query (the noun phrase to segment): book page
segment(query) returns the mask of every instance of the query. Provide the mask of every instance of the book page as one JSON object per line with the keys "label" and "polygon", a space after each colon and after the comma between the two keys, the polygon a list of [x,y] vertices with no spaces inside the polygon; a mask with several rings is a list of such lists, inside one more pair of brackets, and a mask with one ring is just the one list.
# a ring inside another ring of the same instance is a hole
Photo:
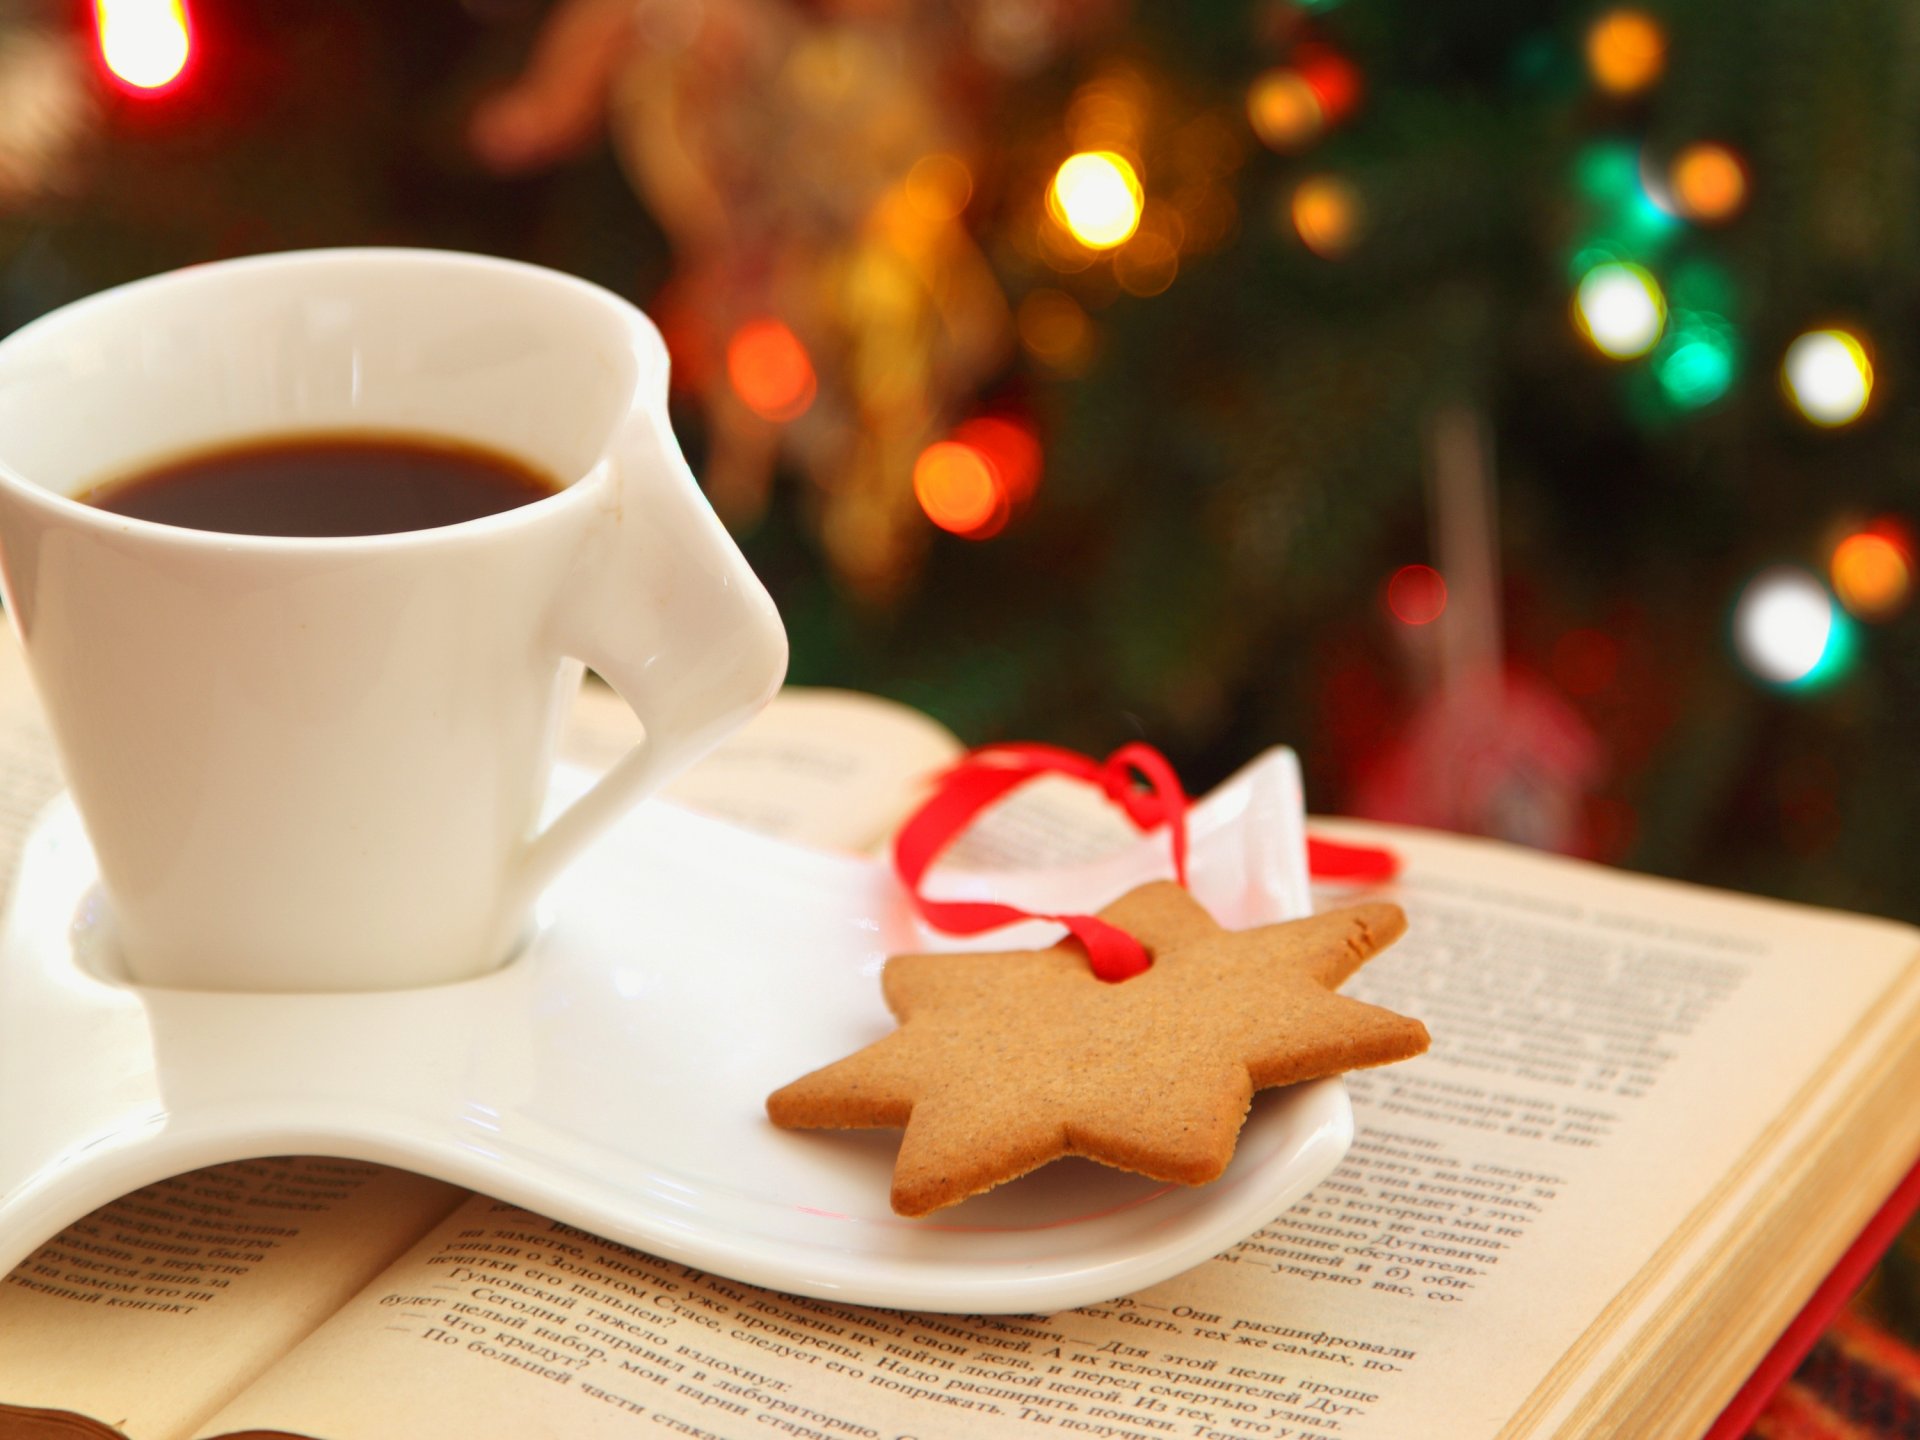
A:
{"label": "book page", "polygon": [[[575,1435],[1026,1437],[1078,1435],[1473,1440],[1520,1434],[1569,1374],[1597,1373],[1616,1339],[1602,1322],[1655,1294],[1693,1242],[1732,1231],[1739,1203],[1784,1173],[1788,1118],[1817,1129],[1848,1039],[1893,1009],[1912,1027],[1916,934],[1904,927],[1717,895],[1472,841],[1353,827],[1344,833],[1396,846],[1408,864],[1390,894],[1410,911],[1411,934],[1348,985],[1351,993],[1425,1017],[1436,1043],[1419,1061],[1350,1077],[1359,1138],[1336,1174],[1255,1236],[1184,1275],[1115,1302],[1049,1316],[969,1317],[888,1312],[780,1295],[662,1262],[478,1196],[218,1417],[206,1434],[251,1427],[394,1440],[453,1424],[479,1438],[546,1430]],[[1818,1241],[1839,1253],[1851,1231]],[[1889,1143],[1920,1149],[1920,1132]]]}
{"label": "book page", "polygon": [[7,1433],[7,1406],[79,1412],[138,1440],[183,1436],[324,1320],[467,1193],[427,1178],[363,1162],[313,1157],[286,1157],[233,1163],[170,1178],[122,1197],[67,1228],[0,1281],[0,1433]]}
{"label": "book page", "polygon": [[[1351,981],[1351,992],[1422,1015],[1436,1034],[1433,1054],[1404,1066],[1351,1078],[1360,1137],[1342,1169],[1292,1211],[1226,1254],[1139,1296],[1052,1317],[899,1316],[780,1296],[670,1266],[476,1197],[246,1391],[206,1433],[257,1423],[315,1434],[406,1434],[446,1422],[481,1436],[566,1426],[605,1433],[1023,1435],[1054,1429],[1113,1435],[1342,1435],[1368,1440],[1493,1440],[1537,1413],[1553,1423],[1581,1408],[1566,1379],[1632,1356],[1625,1323],[1665,1304],[1667,1278],[1726,1240],[1728,1210],[1780,1178],[1795,1150],[1778,1117],[1818,1130],[1821,1066],[1911,972],[1911,931],[1719,897],[1469,842],[1358,828],[1408,854],[1408,875],[1392,892],[1413,917],[1411,936]],[[57,783],[9,645],[0,661],[0,859],[10,870],[28,819]],[[178,1312],[138,1310],[0,1284],[0,1348],[26,1330],[60,1335],[97,1382],[122,1350],[87,1339],[101,1315],[157,1326]],[[974,836],[977,855],[1039,863],[1088,842],[1074,818],[1029,814],[1017,836]],[[499,1298],[535,1305],[559,1277],[576,1340],[604,1348],[597,1358],[528,1328],[554,1323]],[[383,1388],[386,1415],[338,1419],[357,1366],[407,1379]],[[98,1237],[74,1227],[48,1260],[67,1286]],[[4,1310],[25,1295],[58,1308],[21,1326]],[[144,1380],[169,1384],[175,1349]]]}
{"label": "book page", "polygon": [[[958,756],[961,742],[929,717],[895,702],[845,691],[788,687],[773,702],[662,792],[666,799],[772,837],[825,848],[867,851],[881,842],[921,797],[925,781]],[[597,768],[609,766],[640,734],[637,720],[607,687],[594,680],[584,688],[567,737],[566,758]]]}
{"label": "book page", "polygon": [[[286,1156],[221,1166],[166,1180],[105,1207],[57,1236],[0,1282],[0,1435],[27,1424],[27,1409],[82,1413],[139,1440],[184,1436],[367,1282],[465,1196],[465,1191],[400,1171],[360,1162]],[[841,692],[790,691],[675,785],[677,801],[793,839],[828,847],[865,848],[877,842],[910,799],[911,780],[950,760],[960,747],[950,734],[908,708]],[[0,881],[8,883],[32,823],[62,783],[14,636],[0,636]],[[563,745],[567,758],[593,767],[608,764],[638,735],[637,722],[611,692],[597,683],[583,687]]]}

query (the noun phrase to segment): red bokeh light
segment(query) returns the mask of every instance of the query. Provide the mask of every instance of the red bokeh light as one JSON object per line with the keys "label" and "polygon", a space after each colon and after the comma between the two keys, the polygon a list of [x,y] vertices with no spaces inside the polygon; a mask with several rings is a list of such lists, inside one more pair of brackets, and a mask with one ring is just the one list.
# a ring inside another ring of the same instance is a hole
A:
{"label": "red bokeh light", "polygon": [[1444,612],[1447,601],[1447,588],[1444,578],[1433,567],[1422,564],[1409,564],[1396,571],[1387,583],[1385,604],[1396,619],[1409,626],[1421,626],[1433,622]]}
{"label": "red bokeh light", "polygon": [[1893,543],[1911,563],[1916,557],[1915,539],[1911,527],[1898,516],[1884,515],[1873,520],[1864,527],[1867,533],[1878,535]]}
{"label": "red bokeh light", "polygon": [[1296,57],[1296,67],[1319,103],[1326,124],[1337,124],[1352,114],[1359,106],[1363,89],[1361,72],[1351,61],[1331,49],[1315,47],[1301,50]]}
{"label": "red bokeh light", "polygon": [[1009,507],[1018,508],[1031,498],[1038,486],[1041,471],[1042,455],[1040,443],[1032,431],[1015,420],[1001,416],[981,416],[969,420],[956,427],[952,440],[976,449],[994,468],[998,485]]}

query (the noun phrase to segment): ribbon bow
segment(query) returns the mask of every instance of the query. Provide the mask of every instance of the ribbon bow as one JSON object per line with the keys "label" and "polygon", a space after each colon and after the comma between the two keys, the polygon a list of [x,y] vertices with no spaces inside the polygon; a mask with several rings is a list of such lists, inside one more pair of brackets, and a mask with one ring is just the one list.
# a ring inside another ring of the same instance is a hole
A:
{"label": "ribbon bow", "polygon": [[[1047,919],[1065,925],[1086,949],[1093,974],[1105,981],[1121,981],[1149,969],[1152,959],[1138,939],[1093,915],[1035,913],[999,902],[934,900],[921,894],[921,881],[936,859],[979,813],[1016,787],[1042,774],[1060,774],[1096,785],[1143,832],[1167,826],[1176,880],[1186,885],[1188,799],[1172,766],[1154,747],[1136,741],[1123,746],[1101,761],[1058,747],[1031,743],[991,746],[970,752],[936,778],[934,794],[902,825],[894,840],[893,863],[918,914],[937,930],[968,936],[1027,919]],[[1385,881],[1397,874],[1398,860],[1390,851],[1307,838],[1309,872],[1318,878],[1360,882]]]}
{"label": "ribbon bow", "polygon": [[934,900],[921,894],[920,883],[935,859],[978,813],[1017,786],[1042,774],[1062,774],[1097,785],[1143,832],[1164,824],[1169,828],[1175,876],[1183,886],[1186,882],[1186,796],[1170,763],[1153,747],[1135,741],[1118,749],[1103,762],[1057,747],[1035,744],[989,746],[969,753],[938,777],[934,795],[899,829],[894,841],[894,864],[916,909],[928,923],[948,933],[970,935],[1026,919],[1048,919],[1063,924],[1086,948],[1093,973],[1104,981],[1120,981],[1147,970],[1152,962],[1144,946],[1134,937],[1095,916],[1031,912],[998,902]]}

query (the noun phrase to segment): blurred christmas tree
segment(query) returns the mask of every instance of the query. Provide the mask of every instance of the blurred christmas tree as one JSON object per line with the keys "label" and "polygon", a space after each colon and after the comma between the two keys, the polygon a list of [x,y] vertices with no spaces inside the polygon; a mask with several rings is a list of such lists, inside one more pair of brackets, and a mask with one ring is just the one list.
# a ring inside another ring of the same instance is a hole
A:
{"label": "blurred christmas tree", "polygon": [[577,272],[631,295],[658,316],[676,356],[677,420],[712,495],[775,592],[794,636],[794,678],[898,694],[978,740],[1021,735],[1099,750],[1140,734],[1167,748],[1197,788],[1270,742],[1301,747],[1315,804],[1488,831],[1707,881],[1920,918],[1903,821],[1920,807],[1911,542],[1919,413],[1908,403],[1920,269],[1918,10],[1886,0],[1816,11],[1775,0],[1646,8],[1361,0],[1127,8],[1111,0],[830,0],[472,0],[454,3],[0,0],[0,329],[112,282],[214,255],[332,243],[434,244],[512,254]]}

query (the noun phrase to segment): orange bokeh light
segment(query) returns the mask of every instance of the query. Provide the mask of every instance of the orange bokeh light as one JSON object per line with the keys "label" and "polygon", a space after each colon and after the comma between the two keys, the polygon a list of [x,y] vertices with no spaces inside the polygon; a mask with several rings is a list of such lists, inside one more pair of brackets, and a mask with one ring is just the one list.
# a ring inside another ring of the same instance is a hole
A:
{"label": "orange bokeh light", "polygon": [[1314,253],[1325,259],[1338,259],[1350,250],[1358,238],[1361,218],[1361,205],[1357,193],[1351,185],[1337,177],[1317,176],[1304,180],[1295,191],[1289,206],[1293,224],[1303,243]]}
{"label": "orange bokeh light", "polygon": [[1301,149],[1321,132],[1324,120],[1321,102],[1312,85],[1297,70],[1282,68],[1268,71],[1255,80],[1249,91],[1247,105],[1249,122],[1262,143],[1282,153]]}
{"label": "orange bokeh light", "polygon": [[738,397],[755,413],[768,421],[781,422],[792,420],[805,412],[815,398],[817,383],[814,367],[803,344],[787,325],[775,318],[767,317],[747,322],[738,329],[728,343],[726,363],[729,379]]}
{"label": "orange bokeh light", "polygon": [[973,445],[951,439],[930,444],[917,459],[912,477],[915,495],[927,517],[938,527],[969,539],[984,539],[998,533],[1007,522],[1009,505],[993,460]]}
{"label": "orange bokeh light", "polygon": [[191,38],[185,0],[95,0],[95,17],[101,57],[108,70],[122,84],[137,91],[152,92],[167,88],[183,74],[191,53]]}
{"label": "orange bokeh light", "polygon": [[1422,626],[1437,620],[1444,611],[1447,603],[1447,586],[1441,574],[1432,567],[1422,564],[1409,564],[1396,571],[1388,582],[1386,593],[1387,607],[1397,620],[1410,626]]}
{"label": "orange bokeh light", "polygon": [[1657,20],[1640,10],[1623,8],[1606,12],[1594,24],[1587,34],[1586,56],[1590,73],[1599,88],[1617,95],[1635,94],[1653,84],[1664,71],[1666,56],[1666,35]]}
{"label": "orange bokeh light", "polygon": [[1710,142],[1700,142],[1687,147],[1676,156],[1670,170],[1670,184],[1675,203],[1684,215],[1696,221],[1710,223],[1724,221],[1737,213],[1745,201],[1747,186],[1745,169],[1738,157],[1726,146]]}
{"label": "orange bokeh light", "polygon": [[1912,558],[1907,549],[1885,533],[1869,530],[1849,535],[1836,546],[1830,562],[1830,574],[1836,595],[1851,613],[1866,619],[1884,618],[1899,608],[1907,598],[1912,582]]}

